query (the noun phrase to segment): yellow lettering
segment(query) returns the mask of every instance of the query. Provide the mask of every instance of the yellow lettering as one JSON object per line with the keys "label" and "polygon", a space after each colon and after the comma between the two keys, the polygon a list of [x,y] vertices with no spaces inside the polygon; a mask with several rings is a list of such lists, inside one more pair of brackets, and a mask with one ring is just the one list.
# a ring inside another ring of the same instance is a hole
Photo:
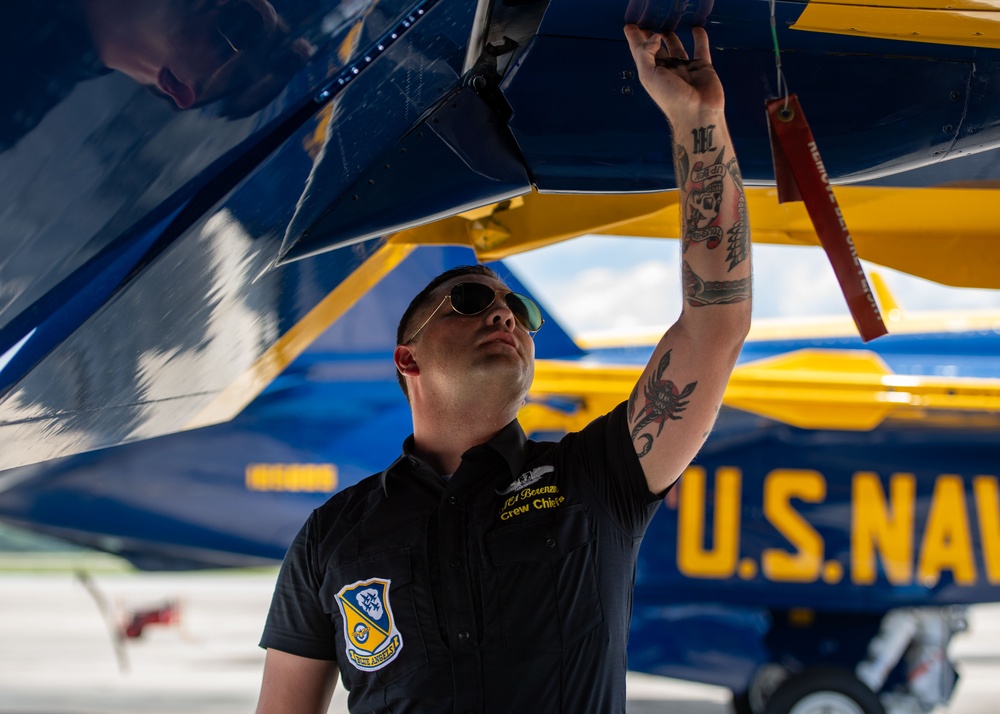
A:
{"label": "yellow lettering", "polygon": [[332,492],[336,489],[337,483],[337,475],[335,467],[331,464],[325,464],[318,467],[321,473],[321,477],[317,486],[317,491],[328,492]]}
{"label": "yellow lettering", "polygon": [[304,490],[304,484],[306,476],[306,472],[305,468],[299,465],[292,465],[282,469],[283,473],[282,486],[285,491],[300,491]]}
{"label": "yellow lettering", "polygon": [[677,562],[679,571],[689,577],[712,578],[724,578],[732,576],[736,569],[739,546],[741,479],[741,470],[731,467],[719,467],[715,474],[715,501],[714,505],[713,548],[704,549],[705,521],[706,481],[705,469],[690,465],[681,477],[681,491],[679,500]]}
{"label": "yellow lettering", "polygon": [[921,545],[918,575],[921,581],[929,584],[936,583],[943,569],[951,569],[956,585],[970,585],[975,583],[976,573],[971,547],[971,541],[962,478],[956,475],[940,475],[935,485],[926,527]]}
{"label": "yellow lettering", "polygon": [[973,482],[976,501],[985,571],[990,584],[1000,584],[1000,495],[998,495],[998,485],[996,476],[976,476]]}
{"label": "yellow lettering", "polygon": [[826,484],[823,475],[813,470],[776,469],[766,476],[764,486],[764,512],[767,519],[796,549],[794,553],[774,548],[765,549],[762,554],[762,571],[769,580],[799,582],[814,582],[819,576],[823,565],[824,545],[822,538],[813,528],[791,505],[792,498],[814,503],[822,502],[826,495]]}
{"label": "yellow lettering", "polygon": [[248,464],[245,470],[245,486],[252,491],[332,492],[336,489],[338,480],[336,466],[332,464]]}
{"label": "yellow lettering", "polygon": [[245,469],[245,485],[248,490],[260,490],[261,477],[259,468],[254,465],[248,465]]}
{"label": "yellow lettering", "polygon": [[894,585],[906,585],[912,583],[912,541],[915,494],[915,477],[910,473],[894,473],[890,479],[890,506],[887,502],[878,474],[871,472],[856,472],[852,482],[851,573],[853,583],[866,585],[874,583],[877,577],[876,551],[885,571],[887,580]]}
{"label": "yellow lettering", "polygon": [[522,504],[510,510],[502,511],[500,514],[501,520],[508,520],[516,516],[526,513],[529,509],[529,504]]}
{"label": "yellow lettering", "polygon": [[264,466],[266,475],[265,482],[267,490],[282,490],[283,486],[283,470],[280,465]]}

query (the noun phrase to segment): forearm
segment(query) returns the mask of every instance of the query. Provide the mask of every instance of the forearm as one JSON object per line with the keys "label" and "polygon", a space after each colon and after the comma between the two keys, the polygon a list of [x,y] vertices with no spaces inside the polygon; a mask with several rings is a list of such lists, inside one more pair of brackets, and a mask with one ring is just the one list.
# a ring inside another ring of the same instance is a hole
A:
{"label": "forearm", "polygon": [[684,304],[683,319],[688,330],[717,325],[741,341],[749,327],[752,291],[750,233],[744,189],[738,164],[722,110],[691,110],[680,116],[669,117],[673,131],[675,170],[680,198],[681,221],[682,285]]}
{"label": "forearm", "polygon": [[749,226],[741,177],[724,116],[724,91],[711,63],[711,49],[704,29],[692,28],[695,53],[691,60],[676,34],[658,35],[631,25],[624,28],[644,87],[666,116],[672,128],[677,185],[680,193],[683,309],[680,317],[661,339],[629,399],[628,416],[631,436],[651,491],[658,494],[675,480],[695,455],[712,428],[728,380],[749,328],[751,287]]}
{"label": "forearm", "polygon": [[273,649],[267,649],[261,689],[255,714],[320,714],[328,710],[337,681],[338,669],[336,662],[301,657]]}

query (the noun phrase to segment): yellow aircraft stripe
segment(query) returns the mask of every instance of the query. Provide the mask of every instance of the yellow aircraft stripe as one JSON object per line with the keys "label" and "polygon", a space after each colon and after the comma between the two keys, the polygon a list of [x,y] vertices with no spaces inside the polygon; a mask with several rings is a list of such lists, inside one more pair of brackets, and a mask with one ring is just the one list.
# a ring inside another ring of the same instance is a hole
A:
{"label": "yellow aircraft stripe", "polygon": [[[1000,288],[1000,251],[982,249],[996,243],[995,211],[1000,202],[1000,190],[985,188],[927,188],[911,189],[844,186],[834,189],[860,256],[866,260],[944,284],[960,287]],[[392,241],[398,244],[471,246],[481,260],[496,260],[588,233],[659,238],[678,238],[680,220],[677,191],[617,196],[530,194],[517,201],[495,205],[490,215],[477,210],[474,218],[457,216],[395,234]],[[818,238],[802,202],[778,204],[775,188],[748,188],[747,198],[754,242],[819,246]]]}
{"label": "yellow aircraft stripe", "polygon": [[[1000,192],[993,189],[955,189],[951,188],[913,189],[842,186],[834,189],[859,255],[863,259],[944,284],[960,287],[1000,288],[1000,251],[982,249],[996,242],[996,226],[991,217],[1000,203]],[[799,245],[820,245],[804,203],[777,204],[776,188],[750,188],[746,194],[754,242]],[[676,204],[662,211],[602,233],[655,237],[677,235],[680,218]]]}
{"label": "yellow aircraft stripe", "polygon": [[799,30],[894,40],[903,40],[939,44],[994,48],[1000,47],[1000,3],[996,0],[833,0],[829,2],[811,0],[791,28]]}
{"label": "yellow aircraft stripe", "polygon": [[412,252],[412,246],[386,244],[380,248],[337,286],[334,290],[273,344],[254,364],[214,397],[184,428],[192,429],[223,422],[233,418],[265,388],[325,330]]}
{"label": "yellow aircraft stripe", "polygon": [[[724,395],[723,404],[803,428],[869,431],[888,419],[926,421],[930,416],[960,426],[1000,427],[1000,379],[950,378],[895,375],[874,352],[809,349],[737,366]],[[641,367],[597,366],[571,362],[538,360],[531,392],[532,400],[520,413],[526,431],[563,430],[576,431],[626,398],[641,374]],[[544,399],[553,396],[580,398],[582,407],[570,416],[544,406]]]}

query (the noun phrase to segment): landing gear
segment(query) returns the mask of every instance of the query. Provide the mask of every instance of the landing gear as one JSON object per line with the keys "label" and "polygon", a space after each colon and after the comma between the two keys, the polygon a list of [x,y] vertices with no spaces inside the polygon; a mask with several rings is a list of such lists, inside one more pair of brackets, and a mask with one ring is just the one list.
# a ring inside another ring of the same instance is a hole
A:
{"label": "landing gear", "polygon": [[771,663],[763,665],[755,672],[748,689],[740,693],[734,692],[731,704],[731,708],[735,714],[763,714],[766,704],[775,692],[789,677],[788,671],[780,665]]}
{"label": "landing gear", "polygon": [[885,714],[885,710],[874,692],[849,671],[833,668],[817,668],[806,670],[790,678],[776,690],[768,702],[763,714]]}
{"label": "landing gear", "polygon": [[[874,630],[871,620],[853,616],[821,617],[807,627],[781,632],[770,641],[772,661],[757,668],[743,692],[734,692],[731,708],[736,714],[926,714],[949,702],[957,680],[956,672],[948,658],[947,648],[953,634],[967,628],[964,609],[959,607],[942,608],[902,608],[885,613]],[[840,658],[818,656],[823,648],[840,654]],[[811,651],[802,644],[817,641],[821,646]]]}

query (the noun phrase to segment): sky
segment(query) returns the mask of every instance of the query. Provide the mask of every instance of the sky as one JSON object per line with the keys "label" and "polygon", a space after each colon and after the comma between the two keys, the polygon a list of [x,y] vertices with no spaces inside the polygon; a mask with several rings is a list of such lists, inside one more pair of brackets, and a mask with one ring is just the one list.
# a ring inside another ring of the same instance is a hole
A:
{"label": "sky", "polygon": [[[586,236],[506,259],[506,263],[571,335],[584,336],[609,332],[639,332],[667,328],[680,312],[681,300],[678,241],[602,236]],[[803,317],[827,315],[850,315],[825,253],[818,247],[755,245],[754,250],[754,318]],[[1000,291],[952,288],[863,261],[866,273],[879,272],[904,313],[933,310],[1000,308]]]}

